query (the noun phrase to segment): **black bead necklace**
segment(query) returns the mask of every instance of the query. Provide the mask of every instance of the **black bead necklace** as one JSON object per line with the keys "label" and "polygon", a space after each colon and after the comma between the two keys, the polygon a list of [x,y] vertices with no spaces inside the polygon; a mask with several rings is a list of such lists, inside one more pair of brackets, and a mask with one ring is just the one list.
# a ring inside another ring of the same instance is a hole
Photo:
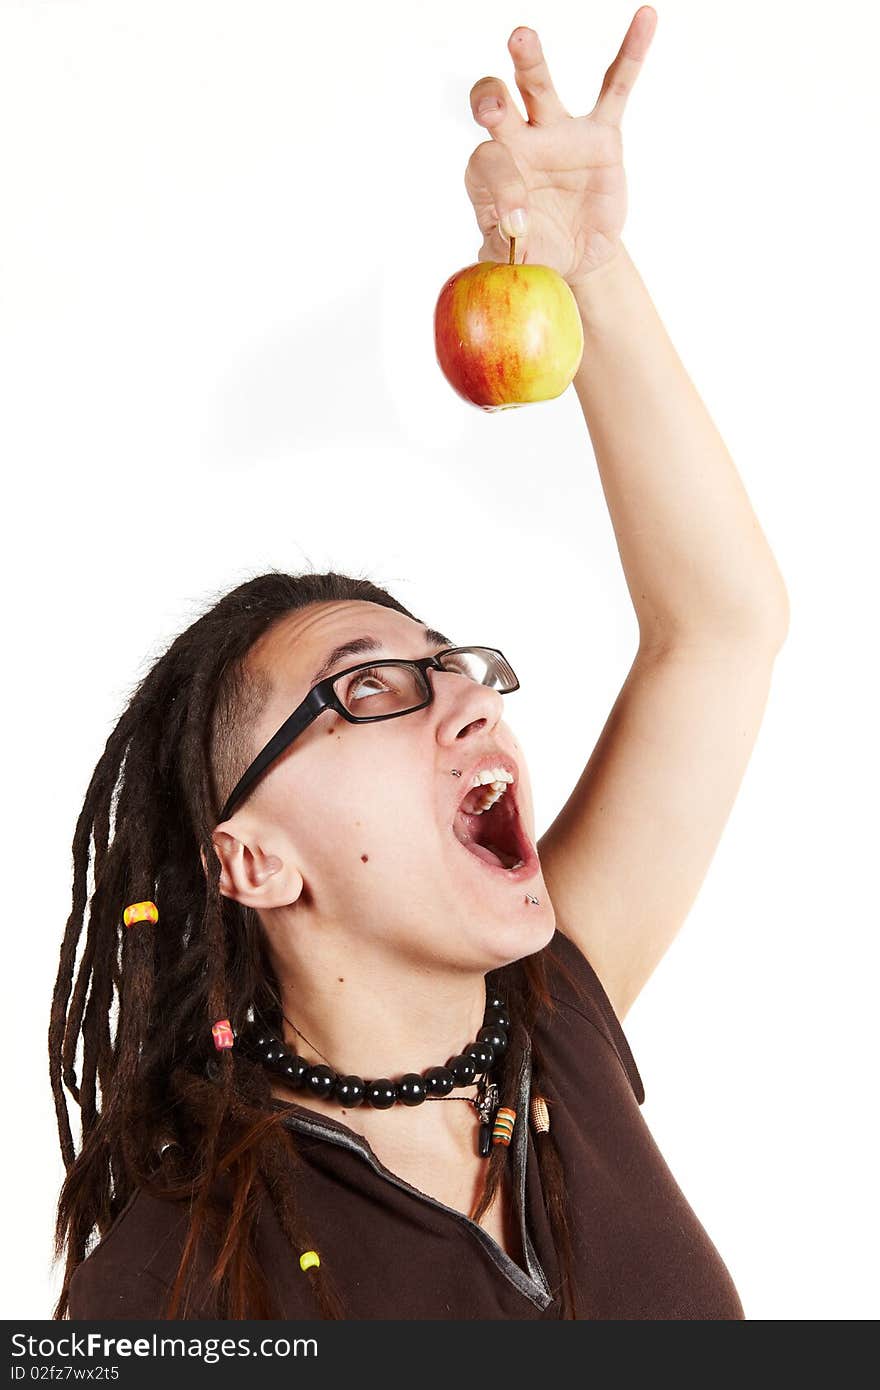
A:
{"label": "black bead necklace", "polygon": [[[422,1073],[407,1073],[396,1081],[385,1078],[366,1080],[357,1075],[339,1074],[328,1065],[312,1065],[292,1050],[271,1031],[256,1021],[247,1022],[235,1042],[244,1053],[261,1064],[293,1090],[302,1089],[314,1097],[353,1107],[366,1103],[377,1109],[387,1109],[396,1103],[415,1106],[432,1099],[463,1099],[474,1106],[481,1120],[478,1145],[479,1154],[485,1158],[490,1153],[493,1118],[498,1105],[498,1086],[489,1079],[491,1068],[506,1051],[511,1023],[504,1001],[497,994],[489,993],[482,1026],[475,1040],[441,1066],[432,1067]],[[477,1098],[449,1096],[454,1088],[471,1085],[479,1075]]]}

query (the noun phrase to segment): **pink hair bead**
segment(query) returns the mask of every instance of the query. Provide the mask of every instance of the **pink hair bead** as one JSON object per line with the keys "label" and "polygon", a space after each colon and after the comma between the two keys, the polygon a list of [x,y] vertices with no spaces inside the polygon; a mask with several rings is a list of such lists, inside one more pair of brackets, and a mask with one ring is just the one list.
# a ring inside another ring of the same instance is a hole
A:
{"label": "pink hair bead", "polygon": [[221,1050],[228,1048],[232,1048],[234,1044],[234,1038],[229,1019],[223,1019],[214,1023],[212,1027],[212,1032],[215,1048]]}

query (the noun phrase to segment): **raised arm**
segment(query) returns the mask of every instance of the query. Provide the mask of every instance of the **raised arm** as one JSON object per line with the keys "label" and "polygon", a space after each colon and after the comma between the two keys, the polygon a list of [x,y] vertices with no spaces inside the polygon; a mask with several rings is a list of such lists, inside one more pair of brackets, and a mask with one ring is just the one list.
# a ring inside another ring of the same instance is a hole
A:
{"label": "raised arm", "polygon": [[[644,6],[636,13],[589,117],[569,117],[553,88],[536,34],[517,28],[508,43],[529,121],[523,121],[500,80],[484,78],[471,91],[474,114],[494,136],[472,154],[465,181],[485,237],[480,259],[504,259],[506,244],[498,223],[515,232],[509,214],[520,206],[528,218],[522,244],[530,261],[551,265],[564,275],[577,299],[584,326],[585,354],[574,384],[589,431],[640,633],[639,651],[593,752],[567,802],[537,847],[560,925],[589,957],[621,1018],[688,915],[734,801],[763,716],[774,660],[788,626],[788,603],[784,583],[731,458],[673,347],[621,238],[626,202],[619,122],[657,23],[654,10]],[[501,99],[493,116],[478,109],[486,96]]]}

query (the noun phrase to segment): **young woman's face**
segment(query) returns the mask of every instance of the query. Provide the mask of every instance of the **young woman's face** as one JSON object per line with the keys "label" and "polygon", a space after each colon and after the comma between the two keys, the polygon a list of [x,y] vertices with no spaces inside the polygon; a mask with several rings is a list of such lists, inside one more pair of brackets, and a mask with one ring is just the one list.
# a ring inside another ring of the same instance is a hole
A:
{"label": "young woman's face", "polygon": [[[226,825],[230,833],[257,839],[263,852],[281,859],[285,869],[267,882],[264,906],[305,911],[324,930],[363,942],[366,936],[395,955],[485,971],[540,950],[553,934],[556,921],[540,869],[525,880],[514,881],[487,866],[461,844],[452,827],[476,760],[493,753],[513,758],[517,766],[516,797],[522,826],[533,845],[535,833],[532,797],[524,757],[503,719],[504,696],[459,673],[430,671],[434,703],[409,715],[373,723],[352,724],[333,711],[323,711],[281,756]],[[376,651],[343,656],[333,667],[339,672],[361,661],[418,658],[478,637],[455,634],[451,643],[430,642],[421,624],[389,608],[360,600],[310,605],[280,621],[249,654],[249,666],[269,672],[274,690],[253,734],[254,755],[312,689],[315,673],[337,644],[368,636],[382,644]]]}

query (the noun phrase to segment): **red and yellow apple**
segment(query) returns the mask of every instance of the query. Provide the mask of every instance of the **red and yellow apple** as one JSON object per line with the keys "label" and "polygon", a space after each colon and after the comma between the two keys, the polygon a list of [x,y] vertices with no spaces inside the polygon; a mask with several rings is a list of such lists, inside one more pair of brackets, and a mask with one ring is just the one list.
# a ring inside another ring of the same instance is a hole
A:
{"label": "red and yellow apple", "polygon": [[552,268],[537,264],[481,262],[467,266],[450,277],[441,290],[433,316],[437,362],[454,390],[468,401],[486,410],[499,410],[559,397],[572,381],[581,362],[584,344],[582,320],[574,295],[564,279]]}

